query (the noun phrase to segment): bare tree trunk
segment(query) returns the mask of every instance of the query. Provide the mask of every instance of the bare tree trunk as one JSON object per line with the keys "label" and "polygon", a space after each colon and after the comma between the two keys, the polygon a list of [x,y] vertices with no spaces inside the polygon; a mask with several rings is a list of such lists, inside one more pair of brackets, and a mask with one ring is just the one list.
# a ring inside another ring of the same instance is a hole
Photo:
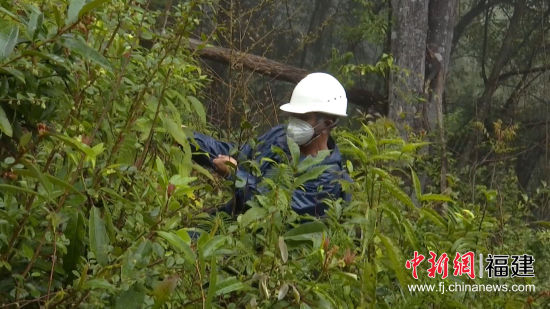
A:
{"label": "bare tree trunk", "polygon": [[389,103],[389,117],[396,122],[403,136],[406,137],[408,131],[420,131],[423,127],[421,116],[421,107],[420,100],[424,95],[425,54],[428,25],[428,0],[419,0],[415,1],[405,0],[391,0],[393,20],[392,31],[392,51],[396,65],[400,67],[399,71],[391,71],[390,76]]}
{"label": "bare tree trunk", "polygon": [[440,181],[440,188],[442,193],[446,188],[447,161],[446,150],[446,142],[443,118],[443,96],[450,60],[453,38],[453,31],[456,18],[458,1],[456,0],[431,0],[429,5],[428,20],[429,27],[427,41],[427,62],[432,71],[426,74],[426,79],[425,83],[429,86],[427,96],[427,108],[424,114],[430,131],[435,134],[434,138],[439,149],[441,162]]}

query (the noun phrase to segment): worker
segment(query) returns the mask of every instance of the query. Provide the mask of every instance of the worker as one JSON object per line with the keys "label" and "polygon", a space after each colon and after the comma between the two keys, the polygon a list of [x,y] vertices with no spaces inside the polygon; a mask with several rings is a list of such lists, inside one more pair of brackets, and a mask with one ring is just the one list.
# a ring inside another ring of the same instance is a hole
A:
{"label": "worker", "polygon": [[259,191],[258,186],[262,177],[256,177],[242,167],[238,161],[255,160],[259,163],[261,175],[265,175],[272,166],[269,160],[260,160],[265,157],[277,162],[281,162],[280,158],[272,151],[272,146],[277,146],[290,156],[287,138],[292,139],[300,148],[300,161],[309,156],[316,156],[321,150],[330,150],[330,154],[320,163],[329,166],[320,176],[307,182],[293,192],[291,203],[292,209],[300,214],[307,214],[318,217],[323,216],[327,207],[323,200],[327,198],[343,198],[349,201],[349,194],[345,194],[341,186],[340,180],[351,180],[343,166],[341,154],[330,135],[331,129],[335,127],[340,117],[346,117],[347,101],[345,90],[335,77],[325,73],[312,73],[303,78],[294,88],[290,101],[279,108],[289,115],[289,124],[276,126],[260,137],[254,149],[248,143],[237,151],[236,159],[229,155],[233,144],[216,140],[211,137],[198,133],[194,134],[195,144],[195,154],[192,158],[199,163],[210,167],[223,176],[231,176],[231,167],[235,168],[235,176],[245,185],[236,189],[234,202],[226,207],[227,211],[234,214],[246,211],[243,205]]}

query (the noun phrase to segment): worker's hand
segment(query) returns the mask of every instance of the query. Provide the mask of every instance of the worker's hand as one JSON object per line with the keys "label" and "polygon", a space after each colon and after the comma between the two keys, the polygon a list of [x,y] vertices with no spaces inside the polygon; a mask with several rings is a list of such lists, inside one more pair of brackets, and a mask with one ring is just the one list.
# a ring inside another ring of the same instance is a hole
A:
{"label": "worker's hand", "polygon": [[[218,155],[218,157],[214,159],[213,160],[213,164],[217,172],[223,176],[228,176],[231,170],[230,165],[232,165],[236,168],[237,164],[237,161],[232,157],[225,155]],[[226,162],[229,162],[229,166]]]}

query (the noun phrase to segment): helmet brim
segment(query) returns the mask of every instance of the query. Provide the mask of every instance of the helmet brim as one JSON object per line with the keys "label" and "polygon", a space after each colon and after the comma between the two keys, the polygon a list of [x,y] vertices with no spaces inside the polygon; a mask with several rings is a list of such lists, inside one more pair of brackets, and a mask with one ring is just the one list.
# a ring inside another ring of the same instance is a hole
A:
{"label": "helmet brim", "polygon": [[328,112],[325,110],[317,110],[317,109],[306,106],[300,106],[294,105],[290,103],[286,103],[281,106],[280,107],[281,110],[286,112],[298,114],[303,114],[312,112],[316,112],[331,115],[339,116],[343,117],[347,117],[347,113],[342,113]]}

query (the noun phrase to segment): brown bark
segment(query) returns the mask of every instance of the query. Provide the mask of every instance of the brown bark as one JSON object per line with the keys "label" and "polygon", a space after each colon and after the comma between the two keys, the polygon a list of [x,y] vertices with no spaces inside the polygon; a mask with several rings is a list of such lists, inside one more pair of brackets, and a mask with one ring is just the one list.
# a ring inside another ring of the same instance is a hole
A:
{"label": "brown bark", "polygon": [[[310,72],[304,69],[292,66],[273,60],[267,58],[222,47],[208,45],[204,42],[193,39],[189,39],[189,44],[190,48],[196,51],[202,58],[228,64],[233,67],[244,68],[263,75],[273,77],[274,79],[293,83],[297,83]],[[352,88],[346,90],[348,101],[352,102],[358,105],[366,108],[371,112],[375,112],[383,115],[387,115],[387,98],[380,94],[364,89]]]}
{"label": "brown bark", "polygon": [[304,77],[309,73],[307,70],[292,66],[260,56],[255,55],[234,50],[227,48],[215,46],[207,46],[205,42],[193,39],[189,39],[190,47],[198,52],[201,57],[219,62],[230,64],[237,67],[243,67],[263,75],[269,76],[279,80],[295,83],[299,82]]}
{"label": "brown bark", "polygon": [[390,77],[389,102],[389,117],[395,121],[403,136],[406,137],[406,132],[410,130],[418,132],[423,129],[421,114],[422,105],[419,100],[424,96],[424,82],[426,41],[428,26],[428,0],[411,1],[407,0],[391,0],[393,20],[391,49],[396,64],[401,70],[391,72]]}
{"label": "brown bark", "polygon": [[434,78],[425,80],[428,87],[427,101],[425,113],[424,112],[426,124],[435,136],[434,138],[438,147],[441,161],[440,182],[440,188],[442,192],[446,189],[447,158],[446,153],[446,142],[443,117],[443,96],[447,74],[449,66],[453,39],[453,31],[456,18],[458,1],[456,0],[431,0],[429,5],[428,20],[429,27],[427,40],[428,52],[427,60],[431,60],[432,66],[439,69],[434,74]]}

